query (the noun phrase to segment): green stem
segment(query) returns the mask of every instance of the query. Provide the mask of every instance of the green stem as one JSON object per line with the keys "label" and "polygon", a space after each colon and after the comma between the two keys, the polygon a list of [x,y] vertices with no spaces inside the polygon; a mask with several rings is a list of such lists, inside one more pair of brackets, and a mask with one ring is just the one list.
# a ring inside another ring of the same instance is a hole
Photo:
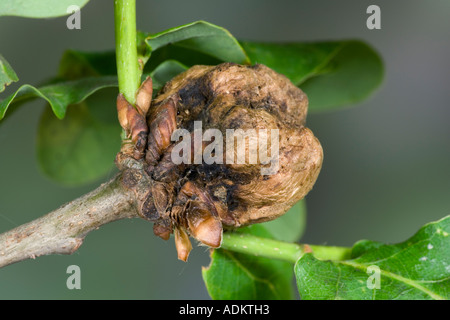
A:
{"label": "green stem", "polygon": [[135,95],[140,83],[140,74],[137,53],[136,30],[136,0],[115,0],[114,4],[115,14],[115,26],[116,48],[116,60],[119,86],[119,90],[125,97],[128,102],[134,105],[135,103]]}
{"label": "green stem", "polygon": [[350,258],[351,248],[331,246],[333,247],[314,245],[306,245],[291,243],[265,238],[258,237],[247,234],[234,232],[224,233],[221,249],[222,248],[231,251],[269,258],[287,261],[294,263],[304,254],[311,250],[316,258],[324,260],[345,260]]}
{"label": "green stem", "polygon": [[351,254],[352,248],[345,247],[331,246],[310,245],[310,247],[315,257],[321,260],[335,260],[333,261],[347,260],[351,258]]}

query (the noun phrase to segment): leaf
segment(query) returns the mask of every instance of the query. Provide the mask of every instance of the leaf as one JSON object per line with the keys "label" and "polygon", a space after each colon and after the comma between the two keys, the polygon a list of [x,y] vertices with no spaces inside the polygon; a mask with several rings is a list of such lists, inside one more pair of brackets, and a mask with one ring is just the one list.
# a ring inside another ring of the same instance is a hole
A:
{"label": "leaf", "polygon": [[[108,75],[114,72],[111,65],[107,62],[110,57],[110,53],[89,54],[73,51],[65,54],[60,67],[60,79],[55,79],[52,84],[38,88],[28,85],[23,85],[14,93],[4,100],[0,101],[0,120],[4,117],[6,112],[11,104],[22,102],[38,97],[45,99],[51,106],[56,116],[61,119],[64,118],[67,106],[71,104],[76,104],[81,102],[95,92],[101,89],[118,86],[117,77]],[[154,80],[153,86],[156,93],[168,81],[174,76],[186,70],[188,68],[177,61],[169,60],[160,64],[152,71],[151,75]],[[102,60],[102,56],[106,59],[103,63],[98,64],[94,63]],[[68,78],[73,80],[66,81],[61,78]],[[144,73],[144,78],[148,75]],[[111,101],[115,101],[114,97]]]}
{"label": "leaf", "polygon": [[[88,52],[73,50],[66,50],[61,59],[59,69],[59,76],[60,76],[67,80],[71,80],[89,76],[113,75],[117,75],[116,56],[115,51],[111,50],[98,52]],[[147,61],[151,52],[145,40],[148,35],[145,33],[137,31],[137,43],[138,59],[142,60],[143,66]],[[157,67],[162,61],[156,65]]]}
{"label": "leaf", "polygon": [[217,65],[223,62],[223,61],[219,59],[203,53],[194,50],[181,47],[174,45],[168,45],[153,52],[151,58],[145,66],[144,69],[144,73],[149,73],[153,70],[159,65],[167,60],[175,60],[189,67],[196,65]]}
{"label": "leaf", "polygon": [[[226,250],[220,249],[214,251],[211,256],[211,265],[207,268],[203,268],[202,273],[207,289],[213,299],[292,299],[292,267],[290,263],[236,253]],[[237,229],[236,232],[243,233],[248,233],[256,236],[292,242],[299,240],[303,232],[305,224],[306,209],[304,199],[293,206],[286,214],[275,220],[268,222]]]}
{"label": "leaf", "polygon": [[67,12],[70,6],[75,5],[81,8],[90,0],[12,0],[0,1],[0,16],[16,16],[32,18],[47,18],[69,15],[72,12]]}
{"label": "leaf", "polygon": [[14,93],[4,100],[0,101],[0,120],[3,118],[8,108],[12,102],[22,102],[31,98],[40,97],[46,100],[50,105],[56,116],[61,119],[64,118],[68,104],[73,104],[80,103],[90,95],[100,89],[104,88],[117,86],[117,77],[111,76],[105,76],[103,77],[97,77],[83,78],[78,80],[59,82],[44,86],[38,89],[30,85],[23,85]]}
{"label": "leaf", "polygon": [[66,117],[62,120],[57,119],[52,113],[51,108],[46,108],[39,122],[37,138],[37,155],[40,166],[43,172],[52,179],[64,185],[75,186],[95,181],[110,172],[114,165],[115,155],[120,148],[120,135],[121,129],[118,123],[116,111],[114,105],[116,89],[92,96],[82,103],[68,106]]}
{"label": "leaf", "polygon": [[288,77],[294,84],[298,86],[309,96],[309,110],[313,112],[318,111],[330,110],[347,105],[359,102],[366,98],[381,84],[383,77],[383,64],[377,53],[365,43],[358,41],[342,41],[338,42],[296,43],[281,44],[271,43],[241,42],[242,46],[247,53],[252,63],[258,63],[263,64]]}
{"label": "leaf", "polygon": [[[279,44],[269,43],[242,42],[242,46],[227,30],[204,21],[199,21],[164,31],[151,36],[142,32],[138,32],[138,52],[143,65],[152,53],[152,59],[145,65],[144,75],[151,74],[158,78],[155,82],[155,93],[173,76],[195,64],[207,64],[214,65],[226,61],[241,63],[250,63],[246,50],[252,62],[262,63],[287,76],[307,93],[310,101],[310,110],[315,111],[332,109],[344,105],[360,101],[368,96],[381,82],[383,71],[381,60],[375,52],[365,44],[357,41]],[[14,94],[0,102],[0,121],[14,99],[21,101],[33,97],[41,97],[48,101],[59,118],[63,117],[68,104],[80,102],[97,90],[117,85],[114,75],[116,74],[115,55],[114,51],[91,53],[70,50],[64,53],[60,66],[59,77],[54,83],[38,89],[29,85],[24,85]]]}
{"label": "leaf", "polygon": [[306,224],[306,207],[305,200],[301,200],[294,205],[289,211],[282,216],[272,221],[267,222],[259,224],[258,225],[265,228],[270,235],[270,239],[271,238],[282,241],[291,242],[295,242],[299,240],[303,234]]}
{"label": "leaf", "polygon": [[137,40],[137,58],[140,66],[140,70],[142,73],[144,67],[148,60],[151,54],[151,48],[147,45],[146,40],[148,36],[148,34],[144,32],[137,30],[136,29],[137,35],[136,34]]}
{"label": "leaf", "polygon": [[294,84],[298,86],[305,80],[310,77],[320,74],[321,70],[325,68],[340,49],[342,45],[340,42],[297,43],[287,43],[283,44],[273,43],[241,42],[242,46],[247,53],[252,63],[263,64],[272,69],[288,77]]}
{"label": "leaf", "polygon": [[380,86],[384,75],[383,64],[379,56],[367,45],[362,42],[353,41],[346,43],[336,55],[332,61],[333,65],[329,72],[325,72],[319,76],[311,78],[302,83],[301,87],[308,96],[311,110],[316,111],[325,111],[360,102],[367,98],[374,90]]}
{"label": "leaf", "polygon": [[[242,254],[237,253],[221,249],[213,251],[211,255],[211,263],[209,267],[202,269],[202,275],[208,291],[211,297],[216,300],[257,300],[292,299],[292,266],[290,263]],[[259,228],[254,228],[253,230],[247,229],[247,232],[260,236],[270,237],[269,233],[263,229]]]}
{"label": "leaf", "polygon": [[156,91],[160,90],[165,84],[165,83],[169,81],[174,77],[188,69],[189,68],[177,61],[173,60],[166,60],[157,67],[155,69],[151,74],[152,79],[153,83],[153,89]]}
{"label": "leaf", "polygon": [[[210,61],[219,58],[242,63],[248,60],[244,52],[235,38],[225,29],[203,21],[193,23],[164,31],[150,37],[142,32],[138,32],[138,49],[140,58],[144,64],[150,55],[151,50],[164,49],[159,53],[159,57],[165,57],[161,60],[155,59],[150,69],[146,67],[145,74],[153,74],[156,78],[155,85],[156,89],[160,88],[169,80],[168,76],[175,75],[187,68],[181,63],[166,57],[168,45],[176,46],[178,56],[197,59],[207,57],[206,61]],[[22,101],[34,97],[40,97],[48,101],[58,118],[63,118],[68,105],[81,102],[95,91],[106,87],[117,86],[117,79],[111,76],[116,75],[115,55],[114,51],[109,51],[97,53],[89,53],[70,50],[64,53],[59,70],[59,78],[52,84],[38,89],[30,85],[24,85],[18,90],[0,103],[0,121],[4,116],[5,112],[13,101]]]}
{"label": "leaf", "polygon": [[226,61],[244,64],[249,63],[248,57],[238,42],[226,29],[204,21],[195,22],[169,29],[150,36],[145,40],[153,52],[161,48],[170,44],[175,46],[194,50],[211,56],[221,60]]}
{"label": "leaf", "polygon": [[4,57],[0,54],[0,92],[4,91],[6,87],[7,86],[14,82],[18,81],[18,78],[16,74]]}
{"label": "leaf", "polygon": [[[450,215],[438,221],[428,224],[423,227],[411,238],[405,242],[393,245],[385,245],[367,240],[359,242],[354,246],[352,255],[355,259],[342,261],[320,261],[311,254],[305,254],[296,262],[295,271],[299,293],[302,299],[369,299],[373,300],[394,299],[450,299]],[[380,269],[380,289],[373,288],[374,267]],[[372,289],[368,288],[372,285]]]}
{"label": "leaf", "polygon": [[203,268],[202,273],[208,292],[213,299],[218,300],[270,300],[279,299],[283,300],[292,299],[292,288],[291,284],[292,274],[292,268],[291,264],[284,262],[270,260],[266,258],[258,258],[243,254],[239,254],[225,250],[214,250],[211,256],[211,265],[207,268]]}
{"label": "leaf", "polygon": [[58,75],[66,80],[73,80],[93,76],[117,75],[117,71],[114,51],[94,52],[85,52],[73,50],[66,50],[61,58]]}

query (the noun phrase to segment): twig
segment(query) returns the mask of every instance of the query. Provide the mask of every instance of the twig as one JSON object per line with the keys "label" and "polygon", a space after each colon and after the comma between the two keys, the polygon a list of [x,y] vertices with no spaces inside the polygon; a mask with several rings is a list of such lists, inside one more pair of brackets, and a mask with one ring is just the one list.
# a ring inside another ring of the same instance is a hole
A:
{"label": "twig", "polygon": [[[152,182],[150,177],[144,171],[141,162],[126,157],[123,162],[119,162],[123,170],[114,178],[93,191],[35,220],[4,233],[0,235],[0,268],[19,261],[44,255],[57,254],[71,254],[79,248],[87,234],[107,223],[121,219],[142,217],[138,212],[138,207],[143,206],[143,201],[147,198]],[[232,232],[228,232],[223,236],[222,248],[227,250],[274,259],[289,261],[295,263],[297,259],[305,253],[312,252],[319,259],[345,260],[350,258],[351,248],[319,246],[289,243]]]}
{"label": "twig", "polygon": [[135,205],[136,194],[121,184],[122,173],[93,191],[75,200],[68,203],[48,214],[0,235],[0,267],[27,259],[50,254],[71,254],[79,248],[87,234],[105,224],[119,219],[139,217]]}
{"label": "twig", "polygon": [[141,81],[141,73],[139,66],[137,55],[136,24],[136,0],[114,0],[115,16],[116,57],[119,88],[119,92],[123,94],[128,102],[134,105],[135,103],[135,95]]}

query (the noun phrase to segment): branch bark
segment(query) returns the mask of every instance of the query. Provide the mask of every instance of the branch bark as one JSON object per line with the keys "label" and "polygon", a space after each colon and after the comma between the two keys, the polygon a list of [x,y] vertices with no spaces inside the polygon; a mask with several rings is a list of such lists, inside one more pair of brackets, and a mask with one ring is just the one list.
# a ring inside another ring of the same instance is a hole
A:
{"label": "branch bark", "polygon": [[79,248],[88,233],[107,223],[121,219],[139,217],[136,207],[136,192],[123,184],[123,172],[93,191],[81,197],[66,204],[50,213],[35,220],[4,233],[0,235],[0,267],[27,259],[50,254],[71,254]]}
{"label": "branch bark", "polygon": [[[95,190],[35,220],[4,233],[0,235],[0,268],[20,261],[44,255],[57,254],[71,254],[79,248],[87,234],[107,223],[126,218],[145,218],[139,214],[138,210],[149,196],[149,190],[152,183],[151,179],[143,170],[142,163],[126,157],[121,165],[124,169],[118,175]],[[294,263],[304,252],[314,252],[314,255],[320,259],[346,260],[350,258],[351,248],[319,246],[290,243],[231,232],[225,234],[222,243],[222,248],[227,250],[264,257],[285,260]]]}

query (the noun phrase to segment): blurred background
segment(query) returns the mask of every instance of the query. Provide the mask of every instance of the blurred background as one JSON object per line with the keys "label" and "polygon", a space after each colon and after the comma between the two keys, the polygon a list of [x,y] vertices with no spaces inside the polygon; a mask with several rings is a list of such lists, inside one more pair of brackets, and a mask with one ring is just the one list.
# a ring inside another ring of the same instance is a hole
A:
{"label": "blurred background", "polygon": [[[363,238],[390,243],[404,241],[426,223],[450,214],[450,39],[450,2],[445,0],[423,1],[418,0],[386,1],[294,1],[232,0],[224,1],[190,0],[147,1],[137,0],[137,27],[143,31],[154,32],[198,20],[204,20],[225,27],[238,39],[261,41],[305,41],[359,39],[369,42],[379,53],[385,62],[385,79],[381,88],[365,102],[337,112],[308,115],[308,125],[323,144],[325,158],[322,171],[314,188],[307,197],[308,214],[306,231],[301,241],[309,243],[348,246]],[[209,254],[205,248],[195,247],[187,264],[177,260],[173,241],[166,242],[153,235],[152,224],[139,219],[111,223],[88,235],[80,249],[71,256],[48,256],[15,264],[0,270],[0,299],[210,299],[201,277],[201,267],[209,265]],[[107,177],[87,186],[74,188],[63,187],[49,180],[42,174],[36,161],[35,140],[38,121],[44,108],[44,100],[36,100],[20,108],[0,123],[0,233],[36,218],[93,189],[114,175],[113,169]],[[98,51],[114,49],[113,1],[89,1],[81,11],[81,30],[67,30],[66,17],[42,20],[7,17],[0,17],[0,51],[19,75],[20,80],[0,95],[0,100],[24,83],[36,85],[56,73],[61,55],[67,49]],[[81,290],[68,290],[66,286],[66,268],[73,263],[81,267]],[[367,30],[366,25],[366,9],[372,3],[381,7],[381,30]]]}

